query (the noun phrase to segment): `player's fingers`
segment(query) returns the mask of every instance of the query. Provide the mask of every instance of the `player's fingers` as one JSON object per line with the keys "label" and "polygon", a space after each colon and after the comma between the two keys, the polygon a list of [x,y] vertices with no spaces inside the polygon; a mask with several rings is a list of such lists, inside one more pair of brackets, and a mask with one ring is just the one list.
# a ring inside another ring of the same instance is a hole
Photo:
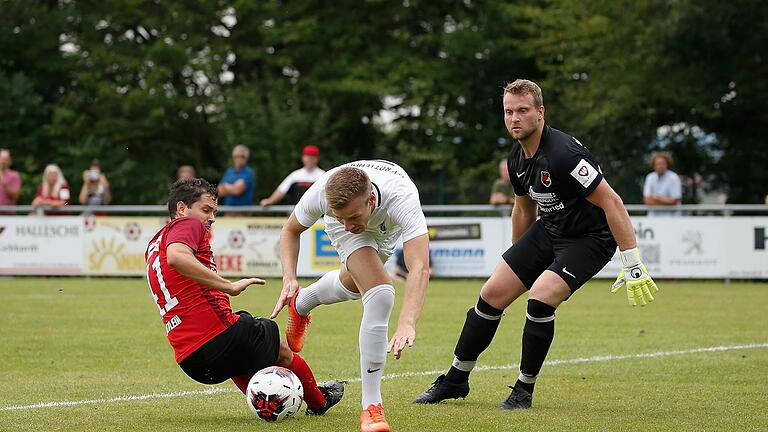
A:
{"label": "player's fingers", "polygon": [[270,318],[273,319],[276,317],[283,307],[284,306],[285,298],[282,294],[275,305],[272,315],[271,314]]}
{"label": "player's fingers", "polygon": [[387,349],[387,353],[388,353],[392,352],[395,342],[395,337],[393,337],[388,344]]}
{"label": "player's fingers", "polygon": [[250,280],[250,284],[265,285],[266,283],[266,281],[262,279],[258,278],[251,278]]}
{"label": "player's fingers", "polygon": [[611,293],[615,293],[619,292],[624,284],[624,280],[625,279],[621,278],[616,280],[613,284],[611,289]]}

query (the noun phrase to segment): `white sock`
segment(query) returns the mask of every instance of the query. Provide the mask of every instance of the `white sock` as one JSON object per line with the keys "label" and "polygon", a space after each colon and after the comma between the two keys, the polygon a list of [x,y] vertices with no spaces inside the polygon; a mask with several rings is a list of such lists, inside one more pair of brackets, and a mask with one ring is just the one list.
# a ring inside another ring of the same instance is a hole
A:
{"label": "white sock", "polygon": [[386,359],[386,349],[388,341],[388,323],[394,303],[395,292],[393,286],[389,284],[381,284],[368,291],[362,296],[363,308],[363,314],[361,322],[359,337],[362,390],[362,408],[366,409],[370,404],[377,404],[382,402],[381,389],[381,380],[383,376]]}
{"label": "white sock", "polygon": [[344,301],[358,299],[362,296],[358,293],[350,291],[344,287],[339,278],[340,270],[335,270],[327,273],[314,283],[300,290],[296,302],[296,309],[299,314],[306,317],[312,309],[322,304],[332,304]]}

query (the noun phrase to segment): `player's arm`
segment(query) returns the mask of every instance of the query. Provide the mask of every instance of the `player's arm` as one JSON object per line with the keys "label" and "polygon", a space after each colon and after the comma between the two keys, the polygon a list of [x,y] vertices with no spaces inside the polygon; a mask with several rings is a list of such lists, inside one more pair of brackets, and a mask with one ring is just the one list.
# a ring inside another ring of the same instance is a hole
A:
{"label": "player's arm", "polygon": [[405,295],[398,322],[398,327],[388,346],[388,352],[394,351],[395,357],[399,359],[402,351],[406,345],[412,346],[415,339],[415,327],[423,308],[430,273],[429,264],[429,243],[428,234],[424,234],[404,242],[403,249],[405,262],[408,272],[405,284]]}
{"label": "player's arm", "polygon": [[633,228],[630,218],[621,198],[610,186],[604,178],[600,183],[586,198],[589,202],[602,209],[605,213],[610,230],[619,248],[619,253],[623,266],[622,270],[613,286],[612,292],[618,292],[622,287],[626,287],[628,299],[632,305],[644,305],[654,300],[653,294],[658,291],[656,284],[648,274],[645,266],[641,261]]}
{"label": "player's arm", "polygon": [[605,213],[608,224],[612,234],[621,251],[638,247],[637,246],[634,230],[630,218],[622,200],[619,195],[615,192],[605,179],[602,179],[600,183],[591,194],[586,197],[589,202],[602,209]]}
{"label": "player's arm", "polygon": [[225,279],[199,262],[194,255],[194,251],[187,244],[176,242],[168,245],[166,249],[167,259],[167,263],[179,273],[184,276],[198,283],[225,293],[231,296],[237,296],[251,284],[265,285],[265,281],[257,278],[250,278],[242,279],[236,282],[231,282]]}
{"label": "player's arm", "polygon": [[537,216],[537,205],[528,195],[518,195],[515,197],[514,206],[512,212],[512,243],[517,242],[520,237],[526,232],[535,221]]}
{"label": "player's arm", "polygon": [[297,267],[300,244],[300,234],[309,228],[299,223],[294,211],[281,229],[280,242],[280,257],[282,269],[283,287],[280,295],[274,308],[271,318],[276,317],[289,300],[300,288],[297,277]]}

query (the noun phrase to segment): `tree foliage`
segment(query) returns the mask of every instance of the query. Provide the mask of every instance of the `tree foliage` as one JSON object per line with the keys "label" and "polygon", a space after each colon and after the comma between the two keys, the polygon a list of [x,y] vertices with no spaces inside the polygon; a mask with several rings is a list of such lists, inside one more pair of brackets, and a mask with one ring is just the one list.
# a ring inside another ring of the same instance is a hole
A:
{"label": "tree foliage", "polygon": [[[639,200],[639,186],[650,150],[666,146],[674,151],[681,175],[706,174],[717,184],[726,184],[734,201],[754,202],[766,189],[768,157],[763,139],[768,123],[763,107],[767,94],[764,40],[768,24],[765,2],[749,0],[725,4],[711,0],[617,2],[561,0],[548,2],[356,1],[198,0],[171,2],[137,0],[75,1],[3,1],[0,5],[0,90],[5,96],[0,103],[0,146],[11,148],[24,181],[22,203],[31,201],[45,163],[60,163],[74,189],[79,187],[80,173],[97,156],[113,185],[116,203],[161,203],[179,165],[192,163],[201,175],[215,182],[229,164],[232,146],[242,143],[251,149],[251,164],[257,171],[257,196],[267,195],[297,163],[303,145],[319,144],[324,168],[359,158],[390,158],[404,166],[418,184],[426,203],[485,202],[498,162],[512,146],[501,118],[501,85],[522,76],[543,84],[548,123],[577,136],[597,154],[611,183],[631,202]],[[660,126],[683,132],[682,139],[659,139]],[[711,140],[705,143],[685,131],[701,129]]]}

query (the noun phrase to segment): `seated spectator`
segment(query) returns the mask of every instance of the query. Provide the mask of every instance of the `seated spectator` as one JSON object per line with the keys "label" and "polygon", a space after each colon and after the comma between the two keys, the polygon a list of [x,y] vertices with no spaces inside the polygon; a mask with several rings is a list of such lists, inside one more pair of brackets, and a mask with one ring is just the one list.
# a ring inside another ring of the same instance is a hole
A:
{"label": "seated spectator", "polygon": [[61,207],[69,204],[70,194],[70,190],[68,185],[60,168],[55,164],[50,164],[46,166],[43,175],[42,182],[32,203],[36,207]]}
{"label": "seated spectator", "polygon": [[[644,200],[644,204],[670,208],[680,204],[682,197],[682,184],[678,174],[670,169],[673,162],[671,155],[667,152],[654,152],[651,157],[650,165],[653,170],[646,177],[643,190]],[[647,216],[676,216],[682,213],[678,210],[650,210]]]}
{"label": "seated spectator", "polygon": [[[390,275],[393,279],[402,280],[406,280],[408,275],[409,271],[405,262],[404,252],[402,247],[400,247],[395,250],[395,265],[392,274]],[[429,265],[429,278],[432,279],[432,270],[431,253],[431,249],[429,253],[430,260]]]}
{"label": "seated spectator", "polygon": [[84,205],[108,205],[111,201],[111,192],[109,183],[105,175],[101,170],[99,161],[94,158],[88,170],[84,170],[82,175],[83,181],[83,185],[79,194],[79,202]]}
{"label": "seated spectator", "polygon": [[256,177],[254,171],[247,165],[249,154],[248,148],[242,145],[238,145],[232,150],[233,166],[228,168],[224,175],[217,186],[220,203],[225,206],[245,206],[253,204],[253,195]]}
{"label": "seated spectator", "polygon": [[304,193],[308,190],[310,186],[322,176],[326,172],[318,167],[319,153],[318,147],[314,145],[309,145],[304,147],[301,160],[303,167],[292,172],[286,177],[274,191],[271,196],[260,201],[260,206],[268,206],[280,201],[287,195],[289,198],[288,203],[292,204],[296,204]]}
{"label": "seated spectator", "polygon": [[12,161],[10,150],[6,149],[0,149],[0,206],[7,206],[16,205],[19,196],[21,185],[21,180],[18,172],[11,169]]}
{"label": "seated spectator", "polygon": [[505,205],[509,204],[514,205],[514,193],[509,174],[507,158],[506,158],[499,162],[499,171],[500,177],[493,183],[489,203],[492,205]]}
{"label": "seated spectator", "polygon": [[189,165],[183,165],[178,168],[177,175],[177,180],[187,180],[192,179],[196,177],[196,172],[193,166]]}
{"label": "seated spectator", "polygon": [[768,194],[766,194],[765,199],[764,201],[767,206],[768,204]]}

